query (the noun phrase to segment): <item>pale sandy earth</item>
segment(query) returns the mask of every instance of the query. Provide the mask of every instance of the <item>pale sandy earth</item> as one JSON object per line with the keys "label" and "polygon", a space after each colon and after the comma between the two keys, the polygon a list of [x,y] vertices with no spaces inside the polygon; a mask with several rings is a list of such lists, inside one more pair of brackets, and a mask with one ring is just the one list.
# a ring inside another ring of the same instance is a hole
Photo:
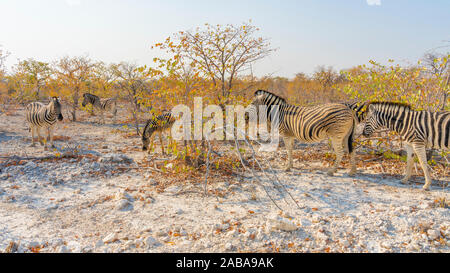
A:
{"label": "pale sandy earth", "polygon": [[[41,252],[236,252],[241,251],[262,252],[269,251],[294,252],[450,252],[450,208],[436,206],[435,200],[450,199],[447,177],[434,183],[430,192],[423,192],[418,184],[401,185],[397,177],[383,177],[371,170],[359,170],[357,177],[348,177],[346,169],[340,169],[334,177],[327,176],[320,162],[294,162],[295,170],[288,173],[283,172],[281,156],[286,154],[285,149],[260,155],[272,163],[278,177],[299,205],[299,209],[288,197],[276,201],[285,211],[281,216],[260,185],[251,183],[251,174],[245,179],[216,177],[208,187],[226,192],[225,197],[203,196],[201,184],[190,181],[175,181],[161,194],[155,190],[159,182],[158,172],[133,168],[146,156],[140,150],[140,139],[127,137],[116,130],[126,130],[119,125],[111,125],[111,119],[104,125],[97,124],[98,117],[81,116],[83,121],[74,123],[66,121],[58,125],[55,135],[69,137],[68,141],[56,141],[57,150],[44,151],[40,145],[30,147],[30,137],[22,109],[14,113],[0,115],[0,154],[1,158],[0,189],[0,251],[4,251],[12,241],[18,245],[18,252],[37,250]],[[45,161],[25,158],[65,155],[75,148],[84,156],[82,160],[68,158]],[[298,145],[297,153],[306,152],[315,145]],[[13,162],[13,156],[20,157],[22,163],[6,167],[7,162]],[[258,173],[266,186],[275,180]],[[317,165],[318,169],[313,172],[305,168]],[[158,146],[155,156],[163,159]],[[221,150],[230,152],[230,147],[226,146]],[[423,177],[416,177],[417,181],[423,183]]]}

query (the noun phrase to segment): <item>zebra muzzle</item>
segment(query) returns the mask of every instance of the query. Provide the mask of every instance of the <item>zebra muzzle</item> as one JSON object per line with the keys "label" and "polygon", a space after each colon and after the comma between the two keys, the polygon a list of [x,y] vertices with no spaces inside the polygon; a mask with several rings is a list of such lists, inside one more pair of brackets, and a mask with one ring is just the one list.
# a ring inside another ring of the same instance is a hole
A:
{"label": "zebra muzzle", "polygon": [[58,120],[61,121],[63,120],[63,115],[61,114],[58,115]]}

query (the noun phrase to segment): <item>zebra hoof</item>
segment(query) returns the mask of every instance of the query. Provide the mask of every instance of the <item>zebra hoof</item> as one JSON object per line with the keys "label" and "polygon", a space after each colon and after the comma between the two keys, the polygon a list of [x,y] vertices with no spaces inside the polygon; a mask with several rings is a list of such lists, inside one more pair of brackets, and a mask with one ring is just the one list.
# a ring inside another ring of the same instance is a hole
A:
{"label": "zebra hoof", "polygon": [[283,169],[285,170],[283,171],[287,172],[291,171],[291,167],[287,167]]}
{"label": "zebra hoof", "polygon": [[408,185],[409,183],[409,179],[402,179],[400,182],[401,184]]}
{"label": "zebra hoof", "polygon": [[422,188],[423,191],[430,191],[430,189],[429,185],[424,185]]}
{"label": "zebra hoof", "polygon": [[334,176],[335,171],[333,170],[329,170],[327,173],[328,176]]}
{"label": "zebra hoof", "polygon": [[356,171],[350,171],[348,174],[349,177],[354,177],[356,175]]}
{"label": "zebra hoof", "polygon": [[29,146],[31,147],[35,147],[36,146],[35,143],[33,143]]}

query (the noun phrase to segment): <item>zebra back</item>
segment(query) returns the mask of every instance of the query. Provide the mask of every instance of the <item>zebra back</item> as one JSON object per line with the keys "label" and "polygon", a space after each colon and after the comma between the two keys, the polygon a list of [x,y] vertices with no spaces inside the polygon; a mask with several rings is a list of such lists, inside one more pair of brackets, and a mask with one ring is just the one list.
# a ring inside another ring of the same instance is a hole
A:
{"label": "zebra back", "polygon": [[413,110],[408,104],[389,102],[371,102],[368,107],[368,114],[363,133],[365,136],[369,136],[380,127],[384,127],[396,132],[408,143],[420,143],[432,148],[441,149],[450,149],[450,111],[437,112],[425,111],[419,111]]}

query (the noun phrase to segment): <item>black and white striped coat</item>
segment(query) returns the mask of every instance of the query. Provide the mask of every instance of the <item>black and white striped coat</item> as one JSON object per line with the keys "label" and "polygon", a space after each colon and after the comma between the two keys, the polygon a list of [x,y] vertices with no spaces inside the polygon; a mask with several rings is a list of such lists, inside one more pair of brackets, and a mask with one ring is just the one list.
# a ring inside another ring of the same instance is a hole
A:
{"label": "black and white striped coat", "polygon": [[278,120],[273,124],[278,124],[279,133],[283,136],[288,153],[289,162],[286,169],[289,170],[293,166],[292,157],[292,152],[294,139],[296,138],[304,142],[318,142],[329,138],[336,155],[336,160],[333,167],[327,173],[332,176],[340,164],[345,151],[351,154],[351,165],[350,176],[356,172],[356,168],[353,147],[352,148],[354,131],[357,121],[355,113],[346,105],[339,103],[326,104],[308,107],[301,107],[288,104],[284,99],[269,92],[262,90],[257,90],[251,104],[254,109],[258,109],[260,105],[265,105],[267,109],[265,115],[270,122],[273,112],[274,106],[278,106]]}
{"label": "black and white striped coat", "polygon": [[113,98],[101,99],[97,96],[93,94],[89,93],[84,93],[83,95],[83,99],[82,106],[84,107],[89,104],[92,104],[94,108],[100,111],[101,116],[103,124],[105,123],[104,116],[104,112],[107,111],[112,111],[114,116],[114,122],[115,124],[115,120],[117,111],[117,98],[115,97]]}
{"label": "black and white striped coat", "polygon": [[367,137],[373,134],[379,127],[387,128],[399,134],[406,143],[407,155],[407,166],[405,176],[401,182],[406,183],[411,176],[413,164],[413,154],[416,153],[424,173],[426,182],[423,189],[428,190],[432,182],[427,166],[426,152],[426,148],[430,148],[447,150],[450,149],[450,111],[439,112],[421,111],[415,111],[408,105],[399,103],[385,102],[373,102],[368,105],[366,121],[363,133],[363,135]]}
{"label": "black and white striped coat", "polygon": [[[48,105],[45,105],[39,102],[32,102],[26,106],[26,119],[30,127],[32,135],[32,142],[31,146],[35,145],[34,139],[37,132],[39,142],[44,145],[44,149],[47,149],[47,142],[51,140],[51,147],[54,147],[53,140],[53,128],[57,120],[62,121],[63,117],[61,111],[61,105],[59,101],[58,97],[52,97]],[[47,141],[41,141],[40,129],[43,128],[47,133]]]}
{"label": "black and white striped coat", "polygon": [[[143,146],[142,150],[144,151],[148,150],[149,153],[152,150],[154,134],[155,132],[159,132],[160,142],[163,155],[165,153],[162,138],[162,132],[165,131],[170,130],[176,119],[173,116],[171,112],[166,112],[161,115],[151,118],[147,121],[142,134],[142,138]],[[148,147],[151,142],[150,149]]]}

